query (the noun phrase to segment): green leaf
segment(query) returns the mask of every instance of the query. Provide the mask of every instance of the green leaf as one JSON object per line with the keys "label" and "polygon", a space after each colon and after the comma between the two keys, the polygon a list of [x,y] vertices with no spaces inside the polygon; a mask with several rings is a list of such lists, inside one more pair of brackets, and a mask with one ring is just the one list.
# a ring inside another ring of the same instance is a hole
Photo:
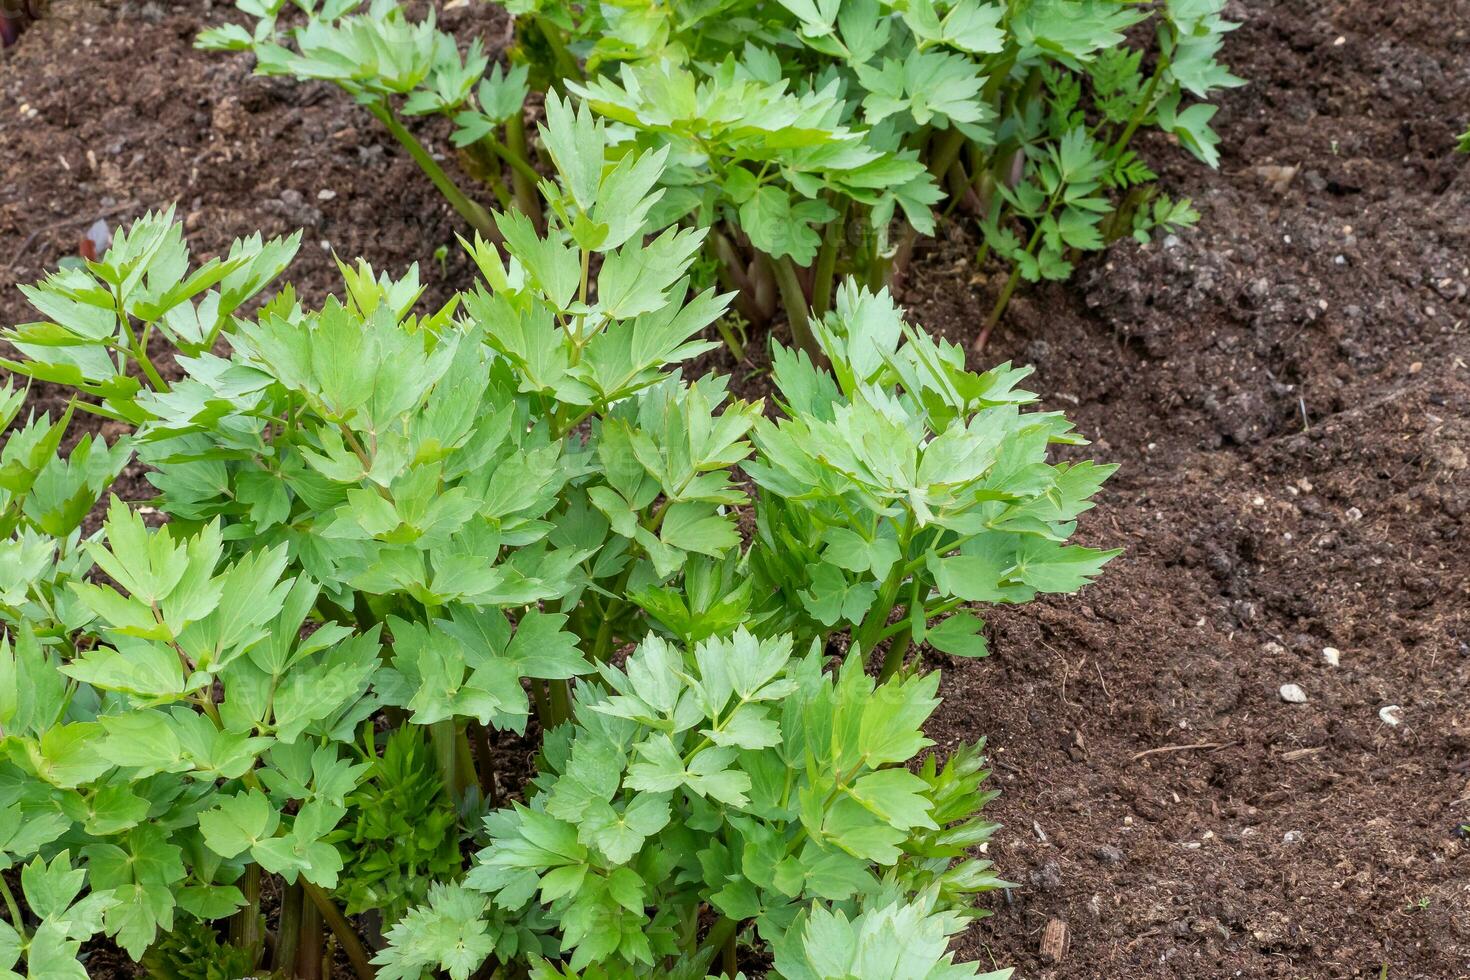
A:
{"label": "green leaf", "polygon": [[281,819],[266,795],[256,790],[250,790],[242,794],[221,798],[213,808],[199,814],[199,826],[205,842],[213,852],[225,858],[232,858],[273,837]]}
{"label": "green leaf", "polygon": [[595,847],[613,864],[626,864],[638,853],[647,838],[659,832],[670,822],[670,808],[668,795],[660,793],[642,793],[634,796],[622,811],[605,803],[591,808],[579,824],[578,833],[579,839]]}
{"label": "green leaf", "polygon": [[817,620],[827,626],[832,626],[841,621],[860,623],[876,597],[877,589],[872,583],[863,581],[849,582],[836,566],[823,563],[808,567],[812,588],[801,594],[808,612]]}
{"label": "green leaf", "polygon": [[1011,574],[1017,579],[1041,592],[1060,593],[1071,593],[1090,583],[1108,561],[1120,554],[1121,550],[1104,551],[1078,546],[1062,546],[1043,539],[1027,538],[1017,551],[1015,569]]}
{"label": "green leaf", "polygon": [[43,847],[55,841],[72,826],[72,821],[58,812],[24,813],[18,804],[12,804],[0,810],[0,849],[0,870],[8,869],[16,862],[30,857]]}
{"label": "green leaf", "polygon": [[939,624],[926,630],[924,640],[941,652],[960,657],[983,657],[989,654],[987,642],[982,632],[984,621],[968,613],[958,613],[948,617]]}

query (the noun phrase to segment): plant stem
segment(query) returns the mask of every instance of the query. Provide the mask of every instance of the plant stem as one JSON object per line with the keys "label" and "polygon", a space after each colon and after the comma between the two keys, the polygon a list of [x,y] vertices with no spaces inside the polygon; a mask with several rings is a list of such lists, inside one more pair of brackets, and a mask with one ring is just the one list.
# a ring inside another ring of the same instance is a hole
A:
{"label": "plant stem", "polygon": [[1014,266],[1005,284],[973,345],[973,349],[977,352],[983,350],[993,329],[998,323],[1008,305],[1009,301],[1017,286],[1021,275],[1019,266]]}
{"label": "plant stem", "polygon": [[[484,144],[515,173],[519,174],[531,183],[533,189],[542,177],[530,163],[523,150],[515,151],[495,138],[493,134],[487,134],[481,139]],[[507,121],[508,141],[511,123]],[[520,129],[523,134],[523,121]]]}
{"label": "plant stem", "polygon": [[533,678],[529,680],[529,689],[532,702],[539,722],[543,730],[548,731],[554,727],[552,717],[550,704],[548,700],[546,691],[540,680]]}
{"label": "plant stem", "polygon": [[746,274],[744,264],[730,240],[717,229],[712,228],[706,239],[706,248],[716,267],[717,277],[724,288],[735,293],[734,304],[737,310],[750,324],[764,324],[766,319],[759,307],[756,286]]}
{"label": "plant stem", "polygon": [[738,957],[737,936],[736,932],[732,930],[726,939],[723,952],[723,963],[724,977],[733,978],[738,975]]}
{"label": "plant stem", "polygon": [[947,217],[955,208],[959,207],[969,214],[976,217],[984,213],[979,196],[975,189],[971,178],[961,161],[956,160],[951,166],[947,176],[951,195],[951,200],[944,213]]}
{"label": "plant stem", "polygon": [[368,105],[369,110],[409,154],[460,216],[485,238],[490,239],[494,234],[494,224],[488,212],[480,205],[465,195],[423,145],[410,131],[399,122],[388,105],[382,101]]}
{"label": "plant stem", "polygon": [[139,365],[155,391],[159,393],[165,393],[171,390],[169,384],[165,381],[156,367],[148,356],[144,346],[140,344],[131,354]]}
{"label": "plant stem", "polygon": [[[506,144],[511,154],[526,166],[522,168],[512,162],[512,184],[519,209],[530,218],[539,232],[544,230],[544,221],[537,190],[538,180],[530,175],[536,173],[529,165],[524,120],[522,113],[513,113],[506,123]],[[510,157],[502,157],[509,162]]]}
{"label": "plant stem", "polygon": [[[594,664],[606,662],[611,653],[614,623],[622,609],[611,609],[612,603],[616,602],[620,604],[621,600],[612,599],[604,609],[596,636],[595,635],[589,657]],[[634,561],[631,554],[611,590],[612,596],[621,596],[625,594],[634,566]]]}
{"label": "plant stem", "polygon": [[767,256],[779,289],[791,329],[793,342],[798,348],[806,352],[815,364],[822,360],[822,354],[811,331],[807,300],[796,275],[795,268],[788,255],[775,260]]}
{"label": "plant stem", "polygon": [[724,977],[734,977],[736,972],[732,954],[733,948],[738,932],[738,924],[735,920],[722,916],[711,928],[700,948],[708,952],[711,960],[715,952],[724,951]]}
{"label": "plant stem", "polygon": [[746,357],[745,347],[728,321],[728,317],[722,316],[717,319],[714,324],[717,331],[735,359],[739,362],[745,361]]}
{"label": "plant stem", "polygon": [[[852,637],[853,644],[858,647],[865,659],[872,658],[874,648],[881,639],[907,573],[906,562],[896,561],[880,587],[878,594],[866,617]],[[912,511],[906,513],[903,526],[899,530],[898,540],[900,555],[907,554],[912,539],[915,520]]]}
{"label": "plant stem", "polygon": [[565,679],[553,679],[547,681],[553,717],[557,726],[569,720],[572,715],[572,710],[570,692],[570,682]]}
{"label": "plant stem", "polygon": [[376,973],[361,942],[350,924],[327,895],[316,885],[302,878],[301,882],[306,895],[314,904],[342,947],[360,980],[374,980]]}
{"label": "plant stem", "polygon": [[444,719],[430,724],[430,739],[442,785],[451,798],[458,800],[459,773],[456,763],[457,746],[456,733],[456,725],[453,719]]}
{"label": "plant stem", "polygon": [[324,946],[322,917],[319,907],[314,904],[303,903],[297,953],[293,970],[295,976],[304,980],[323,980],[321,970],[322,951]]}
{"label": "plant stem", "polygon": [[747,274],[755,289],[754,293],[756,305],[760,313],[759,323],[768,324],[774,316],[778,306],[778,291],[770,263],[758,252],[747,268]]}
{"label": "plant stem", "polygon": [[472,175],[481,180],[489,186],[502,210],[508,210],[512,205],[512,199],[501,174],[501,160],[492,148],[490,139],[483,139],[465,149],[465,158],[473,168]]}
{"label": "plant stem", "polygon": [[299,881],[295,884],[286,886],[282,896],[279,922],[273,959],[273,972],[285,974],[289,971],[293,971],[299,946],[304,902],[304,894]]}
{"label": "plant stem", "polygon": [[911,644],[913,635],[912,628],[902,632],[894,639],[885,655],[884,661],[878,679],[880,684],[891,678],[902,664],[905,655]]}
{"label": "plant stem", "polygon": [[27,940],[29,935],[17,902],[11,890],[2,875],[0,878],[0,894],[2,894],[10,915],[11,925],[23,940]]}
{"label": "plant stem", "polygon": [[480,781],[476,770],[474,753],[471,747],[467,730],[471,723],[467,721],[461,725],[456,724],[456,766],[458,781],[456,796],[462,796],[470,787],[479,785]]}
{"label": "plant stem", "polygon": [[485,727],[476,723],[470,723],[468,727],[477,757],[477,769],[483,798],[496,807],[500,806],[499,793],[495,783],[492,751]]}
{"label": "plant stem", "polygon": [[906,225],[892,259],[887,265],[884,286],[894,292],[902,289],[911,263],[919,231],[911,225]]}
{"label": "plant stem", "polygon": [[[1019,282],[1020,276],[1020,267],[1017,263],[1012,269],[1010,275],[972,348],[976,353],[983,349],[991,333],[1003,314]],[[1062,184],[1052,195],[1043,214],[1035,223],[1035,227],[1026,247],[1025,254],[1032,256],[1041,240],[1043,224],[1056,208],[1058,202],[1065,191],[1066,185]]]}
{"label": "plant stem", "polygon": [[1169,58],[1161,53],[1152,76],[1136,110],[1121,135],[1108,151],[1110,158],[1116,159],[1127,146],[1153,107],[1154,98],[1163,75],[1169,66]]}
{"label": "plant stem", "polygon": [[559,82],[569,78],[581,84],[585,78],[576,58],[566,46],[559,29],[553,24],[548,23],[544,17],[532,14],[535,25],[552,51],[560,76]]}
{"label": "plant stem", "polygon": [[966,137],[958,128],[952,126],[946,130],[932,151],[929,162],[929,169],[936,181],[943,180],[953,164],[957,161],[960,153],[964,146]]}
{"label": "plant stem", "polygon": [[261,938],[260,928],[261,870],[259,865],[252,863],[246,867],[243,892],[247,902],[246,906],[235,913],[230,924],[231,941],[233,945],[252,952],[255,962],[259,962]]}
{"label": "plant stem", "polygon": [[843,196],[837,208],[837,216],[825,227],[823,242],[816,261],[812,292],[812,314],[819,317],[824,316],[831,307],[834,276],[839,251],[846,232],[846,219],[850,206],[850,199]]}

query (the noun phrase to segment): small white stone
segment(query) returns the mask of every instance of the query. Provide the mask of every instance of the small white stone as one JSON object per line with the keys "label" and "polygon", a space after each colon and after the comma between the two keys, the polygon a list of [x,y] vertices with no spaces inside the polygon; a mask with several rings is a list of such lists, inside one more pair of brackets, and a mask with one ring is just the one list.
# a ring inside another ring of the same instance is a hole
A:
{"label": "small white stone", "polygon": [[1399,725],[1403,719],[1403,710],[1401,706],[1393,704],[1384,706],[1378,713],[1380,720],[1389,725],[1395,727]]}
{"label": "small white stone", "polygon": [[1337,648],[1331,647],[1325,647],[1322,651],[1322,658],[1324,663],[1329,666],[1335,667],[1339,666],[1341,654]]}
{"label": "small white stone", "polygon": [[323,189],[318,192],[317,199],[321,201],[331,201],[337,197],[337,193],[330,189]]}
{"label": "small white stone", "polygon": [[1299,704],[1308,702],[1308,697],[1305,691],[1299,686],[1295,684],[1283,684],[1279,690],[1279,694],[1282,700],[1288,703]]}
{"label": "small white stone", "polygon": [[1350,522],[1355,523],[1362,519],[1363,515],[1362,511],[1355,506],[1347,509],[1344,513],[1345,518]]}
{"label": "small white stone", "polygon": [[1291,830],[1284,833],[1282,839],[1283,843],[1288,845],[1297,843],[1302,840],[1303,834],[1299,831]]}

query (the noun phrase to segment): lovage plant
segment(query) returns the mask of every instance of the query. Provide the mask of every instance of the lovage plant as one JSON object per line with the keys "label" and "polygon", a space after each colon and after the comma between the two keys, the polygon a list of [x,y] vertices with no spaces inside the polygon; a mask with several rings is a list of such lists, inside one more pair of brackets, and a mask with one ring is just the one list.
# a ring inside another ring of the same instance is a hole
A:
{"label": "lovage plant", "polygon": [[471,225],[489,237],[493,229],[481,206],[453,183],[397,117],[437,113],[453,118],[468,170],[487,179],[503,205],[512,200],[501,173],[506,167],[521,210],[535,216],[533,152],[522,134],[522,103],[530,90],[572,93],[612,121],[622,151],[668,149],[657,222],[709,226],[704,265],[734,296],[740,318],[763,325],[782,305],[798,347],[817,355],[806,309],[826,313],[845,275],[878,289],[904,273],[919,236],[935,232],[937,214],[966,216],[984,238],[978,261],[998,259],[1008,267],[976,346],[999,320],[1019,282],[1070,277],[1077,256],[1129,236],[1147,241],[1156,229],[1178,229],[1199,218],[1189,203],[1158,193],[1155,175],[1132,146],[1140,131],[1160,129],[1212,167],[1218,159],[1209,97],[1241,82],[1217,61],[1224,35],[1235,27],[1220,16],[1225,0],[1171,0],[1150,6],[1127,0],[856,0],[725,0],[715,3],[517,1],[505,5],[517,18],[509,69],[491,69],[478,39],[462,57],[453,40],[429,19],[412,24],[395,0],[298,0],[306,26],[278,29],[285,0],[237,0],[257,20],[252,31],[232,25],[205,34],[201,44],[254,51],[260,72],[335,81],[382,119]]}
{"label": "lovage plant", "polygon": [[[1011,266],[978,344],[996,323],[1020,280],[1066,279],[1077,255],[1130,235],[1147,242],[1154,229],[1186,227],[1199,217],[1186,201],[1171,201],[1154,187],[1155,175],[1131,147],[1141,128],[1162,129],[1211,167],[1219,161],[1209,102],[1187,103],[1243,83],[1216,60],[1225,34],[1235,27],[1220,16],[1225,0],[1173,0],[1149,6],[1126,0],[946,0],[898,3],[887,0],[638,4],[536,0],[506,5],[522,19],[523,54],[554,49],[582,53],[594,78],[563,83],[624,124],[642,146],[671,142],[694,169],[693,185],[720,191],[702,205],[707,216],[733,225],[754,249],[812,266],[820,241],[842,243],[842,227],[823,237],[821,225],[857,206],[871,235],[890,261],[876,264],[852,248],[824,258],[851,271],[890,274],[906,262],[915,235],[933,232],[928,206],[948,195],[945,214],[961,209],[978,219],[985,240],[980,259],[995,255]],[[719,137],[721,126],[748,138],[753,129],[738,112],[709,113],[725,93],[753,118],[780,118],[738,88],[755,84],[830,93],[843,104],[835,115],[870,156],[846,179],[841,168],[859,156],[766,138],[768,148],[752,161]],[[802,277],[809,300],[821,311],[830,301],[832,272],[819,261]],[[891,242],[886,234],[896,200],[909,223]],[[1153,51],[1126,43],[1152,23]],[[751,204],[750,176],[761,195]]]}
{"label": "lovage plant", "polygon": [[[541,137],[557,167],[542,233],[518,210],[494,218],[505,252],[481,239],[468,246],[485,281],[437,310],[418,312],[419,283],[344,265],[345,296],[309,310],[288,286],[242,316],[290,257],[295,241],[246,241],[194,272],[171,214],[148,215],[99,260],[51,277],[27,292],[46,320],[11,330],[14,372],[73,387],[73,407],[137,427],[114,445],[86,438],[59,456],[65,420],[33,419],[7,439],[0,461],[5,561],[0,567],[0,805],[7,815],[0,856],[20,877],[1,881],[0,969],[37,976],[82,976],[80,945],[103,934],[162,975],[322,977],[339,951],[360,978],[734,976],[754,948],[787,980],[976,977],[976,966],[953,963],[947,940],[978,914],[974,898],[1003,884],[973,850],[993,834],[979,744],[937,755],[922,730],[940,702],[917,643],[964,657],[985,652],[976,620],[957,606],[1078,589],[1110,555],[1064,542],[1107,468],[1049,462],[1048,445],[1077,442],[1058,415],[1026,412],[1015,369],[969,374],[960,351],[905,323],[887,298],[848,283],[815,329],[825,367],[778,347],[779,400],[773,407],[732,399],[725,378],[683,376],[727,298],[689,288],[703,232],[674,227],[650,234],[667,152],[612,153],[606,125],[553,101]],[[146,501],[111,498],[96,531],[84,519],[134,453],[157,494]],[[539,739],[535,776],[523,786],[503,749],[508,738]],[[24,407],[13,391],[0,400],[7,423]]]}

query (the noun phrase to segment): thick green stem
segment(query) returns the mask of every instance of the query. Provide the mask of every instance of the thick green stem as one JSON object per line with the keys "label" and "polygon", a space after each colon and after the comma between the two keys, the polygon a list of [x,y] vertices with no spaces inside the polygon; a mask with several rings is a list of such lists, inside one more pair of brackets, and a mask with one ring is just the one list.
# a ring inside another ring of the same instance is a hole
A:
{"label": "thick green stem", "polygon": [[548,687],[553,716],[556,724],[561,724],[569,720],[572,715],[572,709],[570,691],[570,682],[565,679],[553,679],[548,681]]}
{"label": "thick green stem", "polygon": [[871,659],[887,625],[887,621],[895,605],[903,580],[901,567],[897,565],[880,587],[878,595],[866,618],[853,638],[853,642],[861,651],[865,659]]}
{"label": "thick green stem", "polygon": [[[569,78],[578,83],[585,81],[585,77],[576,58],[567,47],[559,29],[541,16],[533,15],[534,23],[551,50],[560,75],[559,82]],[[558,91],[564,86],[558,85]]]}
{"label": "thick green stem", "polygon": [[965,144],[965,136],[959,129],[952,126],[943,133],[934,145],[929,161],[929,169],[936,181],[943,180],[958,157]]}
{"label": "thick green stem", "polygon": [[283,974],[294,969],[297,954],[299,947],[304,901],[304,894],[300,881],[293,885],[285,886],[281,902],[279,925],[277,932],[273,960],[274,972]]}
{"label": "thick green stem", "polygon": [[512,184],[519,209],[531,219],[539,232],[544,229],[543,217],[537,187],[538,181],[528,163],[528,147],[522,113],[513,113],[506,123],[506,146],[510,152],[510,156],[502,157],[509,162],[511,157],[518,158],[524,168],[512,162]]}
{"label": "thick green stem", "polygon": [[456,797],[460,797],[471,787],[479,784],[479,778],[476,770],[474,753],[471,747],[467,730],[470,722],[466,722],[462,725],[456,725],[456,766],[457,774]]}
{"label": "thick green stem", "polygon": [[294,965],[294,975],[301,980],[322,980],[322,955],[324,943],[322,915],[316,905],[303,902],[300,930],[300,937]]}
{"label": "thick green stem", "polygon": [[[510,146],[502,143],[491,134],[487,134],[481,140],[490,150],[514,172],[529,181],[533,188],[539,183],[541,176],[530,163],[523,149],[519,151],[512,150]],[[507,139],[510,139],[509,133],[512,122],[507,121]],[[524,137],[520,141],[524,147]]]}
{"label": "thick green stem", "polygon": [[[722,287],[735,293],[734,306],[741,316],[750,324],[763,325],[767,319],[759,307],[756,286],[746,274],[744,263],[729,239],[717,230],[711,229],[706,239],[706,249],[709,256],[714,262],[718,278]],[[743,359],[743,351],[736,356]],[[726,336],[727,345],[731,340]]]}
{"label": "thick green stem", "polygon": [[554,723],[550,703],[545,688],[540,680],[532,678],[529,682],[530,697],[539,722],[543,730],[549,730],[554,727]]}
{"label": "thick green stem", "polygon": [[140,345],[133,353],[133,357],[143,371],[155,392],[166,393],[171,390],[169,385],[162,376],[147,354],[144,346]]}
{"label": "thick green stem", "polygon": [[328,896],[319,887],[303,878],[301,882],[306,895],[313,903],[341,945],[359,980],[374,980],[376,972],[361,942],[353,928]]}
{"label": "thick green stem", "polygon": [[491,747],[485,727],[476,723],[472,723],[468,725],[477,758],[477,769],[483,799],[489,802],[492,807],[500,806],[499,792],[495,782],[493,758]]}
{"label": "thick green stem", "polygon": [[494,224],[488,212],[480,205],[465,195],[417,138],[397,120],[391,108],[385,103],[380,102],[369,105],[369,110],[409,154],[460,216],[485,238],[490,239],[494,234]]}
{"label": "thick green stem", "polygon": [[846,235],[846,220],[851,201],[844,196],[837,206],[837,216],[825,227],[823,242],[817,258],[813,279],[812,300],[812,314],[819,317],[824,316],[831,307],[834,278],[838,255]]}
{"label": "thick green stem", "polygon": [[729,978],[735,977],[738,971],[735,959],[735,945],[738,934],[738,921],[722,916],[708,932],[701,947],[712,960],[715,953],[723,953],[722,975]]}
{"label": "thick green stem", "polygon": [[489,186],[502,210],[508,210],[512,205],[512,198],[501,174],[501,158],[494,152],[492,139],[484,139],[465,149],[465,158],[472,175]]}
{"label": "thick green stem", "polygon": [[0,877],[0,893],[3,897],[10,916],[10,921],[13,928],[24,940],[28,938],[29,934],[17,902],[11,890],[2,875]]}
{"label": "thick green stem", "polygon": [[230,924],[231,943],[239,948],[251,951],[254,961],[258,962],[261,943],[261,919],[260,912],[261,890],[261,870],[259,865],[252,863],[246,867],[244,882],[243,893],[247,903],[245,907],[236,912]]}
{"label": "thick green stem", "polygon": [[904,657],[912,642],[912,628],[900,633],[890,645],[885,655],[883,664],[879,676],[880,684],[893,676],[903,664]]}
{"label": "thick green stem", "polygon": [[778,286],[791,328],[793,343],[808,354],[815,363],[823,358],[811,329],[807,298],[800,285],[795,268],[789,256],[784,256],[779,259],[768,259]]}
{"label": "thick green stem", "polygon": [[[610,657],[614,638],[614,624],[620,613],[622,602],[618,599],[609,599],[608,604],[603,610],[598,629],[588,654],[593,663],[604,663]],[[625,594],[634,568],[634,561],[631,554],[611,589],[612,596],[621,596]]]}
{"label": "thick green stem", "polygon": [[779,291],[776,285],[771,263],[765,260],[763,255],[757,253],[756,257],[747,268],[747,273],[754,288],[755,301],[761,315],[761,323],[768,324],[775,314],[778,307],[778,297]]}
{"label": "thick green stem", "polygon": [[[874,649],[881,639],[907,574],[906,563],[898,560],[894,564],[879,589],[878,594],[866,617],[852,638],[854,643],[861,651],[864,658],[871,659]],[[914,532],[914,516],[910,511],[905,517],[903,525],[899,530],[898,541],[900,554],[907,554]]]}
{"label": "thick green stem", "polygon": [[944,212],[947,217],[956,207],[960,207],[973,216],[980,216],[983,212],[979,197],[973,186],[972,181],[962,162],[957,159],[951,166],[947,176],[951,199]]}
{"label": "thick green stem", "polygon": [[446,719],[430,724],[430,739],[442,785],[451,798],[458,799],[459,773],[456,760],[457,750],[457,727],[454,719]]}

